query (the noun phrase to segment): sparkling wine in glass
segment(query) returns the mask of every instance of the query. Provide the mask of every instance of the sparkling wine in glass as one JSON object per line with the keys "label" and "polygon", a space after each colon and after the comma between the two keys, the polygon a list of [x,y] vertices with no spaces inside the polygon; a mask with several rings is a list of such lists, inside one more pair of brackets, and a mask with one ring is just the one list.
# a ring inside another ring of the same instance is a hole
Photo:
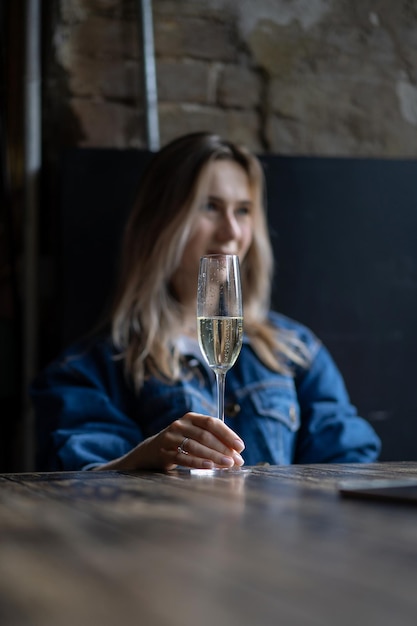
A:
{"label": "sparkling wine in glass", "polygon": [[198,338],[201,351],[209,366],[215,372],[217,387],[217,412],[218,418],[224,421],[224,394],[226,373],[234,364],[241,350],[243,331],[243,317],[239,259],[237,255],[224,255],[216,254],[201,257],[200,262],[198,281],[197,303]]}

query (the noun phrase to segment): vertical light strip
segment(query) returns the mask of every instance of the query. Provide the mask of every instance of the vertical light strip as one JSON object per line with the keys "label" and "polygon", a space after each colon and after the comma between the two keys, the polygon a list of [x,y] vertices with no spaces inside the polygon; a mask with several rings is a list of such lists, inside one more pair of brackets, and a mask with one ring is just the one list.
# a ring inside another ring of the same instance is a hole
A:
{"label": "vertical light strip", "polygon": [[24,143],[25,157],[24,175],[25,197],[24,226],[23,289],[23,393],[24,400],[23,411],[23,428],[22,437],[24,470],[31,471],[34,466],[34,419],[27,392],[28,387],[36,371],[37,365],[38,307],[38,208],[39,200],[38,196],[41,165],[41,70],[40,37],[41,28],[40,9],[40,0],[26,0],[25,41],[24,109]]}
{"label": "vertical light strip", "polygon": [[143,71],[146,126],[147,136],[147,145],[149,150],[156,151],[160,148],[158,106],[157,85],[153,27],[152,4],[152,0],[139,0],[139,7],[141,18],[141,35],[143,50]]}

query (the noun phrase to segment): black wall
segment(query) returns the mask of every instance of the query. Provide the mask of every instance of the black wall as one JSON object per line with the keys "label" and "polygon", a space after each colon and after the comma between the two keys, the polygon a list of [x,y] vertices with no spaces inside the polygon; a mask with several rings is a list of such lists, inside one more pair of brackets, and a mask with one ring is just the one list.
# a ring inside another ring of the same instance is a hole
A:
{"label": "black wall", "polygon": [[[344,375],[352,400],[361,414],[371,422],[383,440],[382,460],[417,460],[417,388],[414,380],[417,367],[417,161],[366,160],[268,156],[262,158],[267,180],[269,217],[277,264],[273,301],[275,308],[310,326],[329,348]],[[63,162],[61,216],[62,251],[59,262],[59,322],[57,350],[87,331],[96,323],[108,301],[118,257],[120,235],[144,166],[150,153],[131,151],[77,149],[67,154]]]}

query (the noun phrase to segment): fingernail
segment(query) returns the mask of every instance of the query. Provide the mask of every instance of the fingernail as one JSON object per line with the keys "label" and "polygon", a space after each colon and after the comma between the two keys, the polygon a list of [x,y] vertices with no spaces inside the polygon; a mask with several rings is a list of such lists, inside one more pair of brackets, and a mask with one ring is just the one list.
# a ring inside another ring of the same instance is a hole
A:
{"label": "fingernail", "polygon": [[211,461],[206,460],[202,462],[202,468],[205,469],[213,469],[214,465],[212,461]]}
{"label": "fingernail", "polygon": [[240,466],[244,464],[244,460],[241,455],[236,452],[234,452],[233,455],[235,461],[235,465],[236,464]]}
{"label": "fingernail", "polygon": [[236,452],[240,452],[244,450],[245,448],[244,442],[243,441],[239,439],[235,439],[234,442],[234,449],[238,451]]}
{"label": "fingernail", "polygon": [[221,460],[221,465],[230,466],[234,465],[232,464],[234,463],[232,458],[231,457],[224,456]]}

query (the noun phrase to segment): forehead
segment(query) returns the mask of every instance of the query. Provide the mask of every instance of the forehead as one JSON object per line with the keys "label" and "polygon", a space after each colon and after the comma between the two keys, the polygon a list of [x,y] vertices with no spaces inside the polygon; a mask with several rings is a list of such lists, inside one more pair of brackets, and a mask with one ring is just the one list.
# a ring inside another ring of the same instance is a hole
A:
{"label": "forehead", "polygon": [[209,163],[204,170],[201,177],[201,185],[203,193],[210,195],[217,195],[237,200],[250,200],[251,194],[250,182],[247,173],[241,165],[234,161],[226,159],[219,159]]}

